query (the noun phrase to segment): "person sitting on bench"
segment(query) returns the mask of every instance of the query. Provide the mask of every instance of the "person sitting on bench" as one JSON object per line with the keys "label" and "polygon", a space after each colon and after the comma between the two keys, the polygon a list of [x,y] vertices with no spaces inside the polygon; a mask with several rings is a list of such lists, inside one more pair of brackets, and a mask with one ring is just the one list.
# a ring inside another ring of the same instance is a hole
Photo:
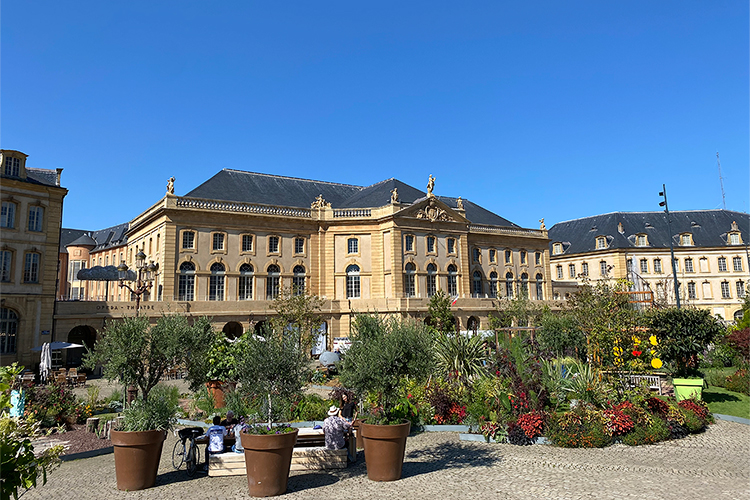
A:
{"label": "person sitting on bench", "polygon": [[208,439],[206,458],[208,462],[208,454],[218,454],[224,452],[224,438],[227,434],[227,428],[221,425],[221,417],[217,415],[213,417],[213,425],[209,427],[205,435]]}
{"label": "person sitting on bench", "polygon": [[351,427],[351,424],[344,419],[339,415],[340,411],[336,406],[331,406],[328,412],[328,418],[325,419],[323,423],[323,427],[325,439],[325,448],[333,450],[345,448],[345,431]]}

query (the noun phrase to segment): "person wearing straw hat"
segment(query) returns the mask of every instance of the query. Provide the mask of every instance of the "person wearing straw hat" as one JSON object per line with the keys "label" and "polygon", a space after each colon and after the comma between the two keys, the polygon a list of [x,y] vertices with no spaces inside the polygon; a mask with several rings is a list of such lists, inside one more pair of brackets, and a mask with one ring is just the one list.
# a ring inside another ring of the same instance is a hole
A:
{"label": "person wearing straw hat", "polygon": [[341,417],[339,408],[334,405],[329,408],[328,417],[324,420],[323,425],[325,440],[325,445],[327,449],[343,449],[345,446],[345,431],[351,427],[351,424]]}

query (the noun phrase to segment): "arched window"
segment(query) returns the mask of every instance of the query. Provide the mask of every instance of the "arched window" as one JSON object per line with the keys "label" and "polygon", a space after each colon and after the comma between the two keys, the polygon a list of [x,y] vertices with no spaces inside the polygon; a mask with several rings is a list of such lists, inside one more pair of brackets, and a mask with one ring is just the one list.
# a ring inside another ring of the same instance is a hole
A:
{"label": "arched window", "polygon": [[479,321],[476,317],[472,316],[468,318],[467,325],[467,330],[472,333],[476,334],[479,328]]}
{"label": "arched window", "polygon": [[432,297],[436,293],[437,287],[437,267],[432,263],[427,266],[427,278],[426,282],[427,286],[427,293],[428,297]]}
{"label": "arched window", "polygon": [[473,297],[480,297],[483,295],[482,290],[482,273],[476,270],[473,274],[473,280],[472,293]]}
{"label": "arched window", "polygon": [[542,300],[544,299],[543,294],[543,275],[541,274],[537,274],[536,277],[536,296],[537,300]]}
{"label": "arched window", "polygon": [[303,265],[298,265],[293,268],[293,295],[300,295],[304,294],[306,284],[305,283],[305,269]]}
{"label": "arched window", "polygon": [[208,299],[211,301],[220,301],[224,300],[225,268],[223,264],[219,263],[215,263],[210,267],[211,274],[209,281],[209,295]]}
{"label": "arched window", "polygon": [[415,282],[415,278],[416,268],[413,263],[407,263],[405,267],[404,284],[404,297],[416,297]]}
{"label": "arched window", "polygon": [[522,273],[521,278],[521,296],[525,298],[529,298],[528,279],[528,274],[526,273]]}
{"label": "arched window", "polygon": [[267,278],[266,283],[267,287],[266,294],[266,299],[271,300],[275,299],[279,295],[280,285],[280,269],[278,265],[273,264],[268,266],[267,271]]}
{"label": "arched window", "polygon": [[252,265],[248,264],[244,264],[240,266],[239,271],[240,275],[239,279],[238,300],[251,300],[253,295],[253,277],[254,269]]}
{"label": "arched window", "polygon": [[513,298],[513,275],[511,272],[507,272],[509,273],[506,273],[506,297],[510,299]]}
{"label": "arched window", "polygon": [[190,262],[185,262],[181,264],[179,269],[180,273],[178,281],[178,300],[183,301],[194,301],[195,281],[195,265]]}
{"label": "arched window", "polygon": [[447,267],[448,275],[447,280],[448,290],[448,294],[452,297],[458,296],[457,283],[457,269],[455,265],[452,264]]}
{"label": "arched window", "polygon": [[346,270],[347,275],[346,280],[346,295],[348,299],[355,298],[360,298],[361,294],[360,285],[360,270],[359,266],[352,264],[347,267]]}
{"label": "arched window", "polygon": [[6,308],[0,308],[0,354],[12,354],[16,352],[16,338],[18,326],[18,316],[13,310]]}
{"label": "arched window", "polygon": [[493,271],[492,271],[489,276],[490,282],[490,289],[489,293],[491,298],[496,298],[498,294],[498,276],[497,272]]}

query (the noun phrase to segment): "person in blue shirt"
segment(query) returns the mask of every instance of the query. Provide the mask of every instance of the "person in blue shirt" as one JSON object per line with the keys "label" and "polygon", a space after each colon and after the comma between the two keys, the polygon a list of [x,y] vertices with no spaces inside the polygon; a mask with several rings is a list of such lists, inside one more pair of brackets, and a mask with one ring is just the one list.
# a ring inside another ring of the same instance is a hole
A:
{"label": "person in blue shirt", "polygon": [[209,427],[205,435],[208,439],[206,458],[208,462],[208,454],[216,454],[224,452],[224,438],[227,434],[227,428],[221,425],[221,417],[217,415],[213,417],[213,425]]}

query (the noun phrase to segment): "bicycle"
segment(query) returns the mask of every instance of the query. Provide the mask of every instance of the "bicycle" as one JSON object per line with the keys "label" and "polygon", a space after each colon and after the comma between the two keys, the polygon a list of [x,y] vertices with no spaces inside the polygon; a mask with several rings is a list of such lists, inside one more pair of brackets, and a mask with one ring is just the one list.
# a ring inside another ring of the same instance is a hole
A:
{"label": "bicycle", "polygon": [[195,441],[196,438],[204,433],[202,428],[198,427],[182,429],[177,431],[179,439],[174,446],[172,456],[172,463],[175,470],[179,470],[184,462],[186,466],[186,471],[188,476],[192,477],[195,473],[200,462],[200,451],[198,446]]}

